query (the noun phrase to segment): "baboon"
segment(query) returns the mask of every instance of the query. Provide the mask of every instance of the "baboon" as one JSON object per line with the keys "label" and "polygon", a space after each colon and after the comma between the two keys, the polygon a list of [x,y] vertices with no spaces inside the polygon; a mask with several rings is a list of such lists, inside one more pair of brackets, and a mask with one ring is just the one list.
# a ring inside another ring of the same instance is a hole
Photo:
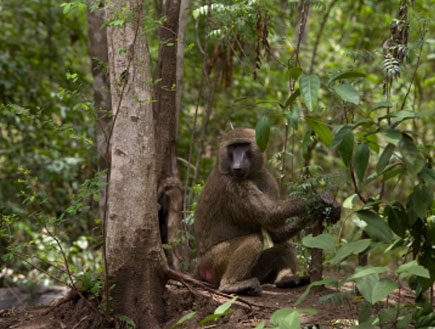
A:
{"label": "baboon", "polygon": [[[297,262],[293,246],[287,241],[315,219],[306,217],[307,211],[302,200],[298,199],[280,200],[278,185],[265,166],[265,156],[259,149],[255,141],[255,130],[246,128],[238,128],[225,133],[219,146],[218,163],[208,177],[197,204],[194,227],[198,250],[197,272],[201,278],[216,285],[221,292],[256,295],[261,293],[261,283],[274,283],[279,287],[290,287],[309,283],[309,277],[296,277]],[[274,243],[273,247],[263,250],[263,241],[262,228],[266,229]],[[332,206],[334,220],[339,220],[340,208],[336,202],[322,201],[325,205]],[[277,279],[279,272],[285,269],[290,269],[294,275]],[[286,224],[286,218],[297,217],[291,222]]]}

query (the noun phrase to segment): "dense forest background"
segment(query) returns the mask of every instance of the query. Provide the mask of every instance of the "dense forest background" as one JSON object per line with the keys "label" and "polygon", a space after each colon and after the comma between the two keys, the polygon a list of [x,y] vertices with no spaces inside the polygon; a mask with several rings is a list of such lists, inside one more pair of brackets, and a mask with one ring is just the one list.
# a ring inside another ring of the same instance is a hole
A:
{"label": "dense forest background", "polygon": [[[180,111],[177,120],[177,164],[184,195],[182,231],[178,238],[163,245],[168,252],[180,245],[189,247],[177,265],[186,272],[194,267],[196,247],[192,231],[193,213],[199,192],[215,163],[220,134],[234,127],[257,128],[258,144],[267,149],[268,165],[286,195],[327,189],[343,204],[342,220],[334,226],[326,227],[321,240],[298,242],[301,267],[308,271],[311,246],[323,249],[324,257],[335,270],[351,271],[357,263],[370,264],[379,268],[385,266],[394,271],[405,264],[397,274],[405,273],[414,284],[421,307],[427,311],[428,294],[435,280],[435,224],[433,194],[435,175],[433,168],[435,62],[434,1],[370,0],[287,1],[279,0],[193,1],[189,2],[184,46],[184,68]],[[87,15],[100,6],[87,6],[86,1],[40,0],[1,0],[0,5],[1,32],[0,37],[0,209],[2,223],[0,229],[0,287],[68,282],[70,275],[80,281],[82,288],[97,292],[103,285],[100,279],[103,273],[100,189],[105,187],[99,168],[96,134],[101,117],[94,104],[93,81]],[[153,85],[158,85],[159,49],[162,42],[157,31],[167,20],[158,1],[143,1],[142,11]],[[121,13],[104,26],[122,26],[126,18]],[[108,73],[107,63],[99,61],[98,69]],[[337,249],[356,242],[340,254]],[[63,268],[65,261],[69,264],[67,274]],[[365,275],[376,275],[382,271],[376,270]]]}

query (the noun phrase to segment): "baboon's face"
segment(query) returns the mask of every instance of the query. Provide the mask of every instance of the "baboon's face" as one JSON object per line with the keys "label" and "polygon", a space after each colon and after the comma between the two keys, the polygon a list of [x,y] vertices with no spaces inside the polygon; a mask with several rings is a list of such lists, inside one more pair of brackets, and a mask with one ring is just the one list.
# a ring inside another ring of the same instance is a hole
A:
{"label": "baboon's face", "polygon": [[227,146],[227,153],[229,161],[230,168],[229,168],[232,175],[237,178],[242,179],[246,178],[249,175],[251,167],[252,157],[251,143],[234,143]]}

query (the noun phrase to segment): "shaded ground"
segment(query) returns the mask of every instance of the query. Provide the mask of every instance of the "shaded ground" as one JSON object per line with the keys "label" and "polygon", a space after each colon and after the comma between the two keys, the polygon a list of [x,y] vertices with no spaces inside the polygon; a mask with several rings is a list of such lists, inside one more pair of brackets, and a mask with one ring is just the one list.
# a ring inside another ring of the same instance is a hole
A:
{"label": "shaded ground", "polygon": [[[98,329],[117,327],[112,323],[105,323],[102,317],[98,314],[81,298],[77,295],[70,295],[65,298],[56,301],[48,306],[30,306],[5,310],[0,311],[0,329],[12,328],[27,329]],[[207,323],[204,328],[232,329],[237,328],[253,328],[263,320],[267,321],[275,310],[286,307],[293,307],[294,303],[304,291],[305,287],[293,289],[280,289],[265,284],[262,296],[254,297],[242,297],[246,303],[235,302],[231,308],[233,312],[220,319]],[[199,328],[199,321],[212,314],[216,307],[229,299],[214,295],[206,291],[194,289],[190,290],[174,282],[170,282],[165,297],[167,321],[161,329],[169,329],[183,316],[193,311],[198,311],[194,318],[184,323],[180,328],[193,329]],[[362,301],[354,297],[345,298],[343,304],[326,303],[318,304],[319,298],[335,292],[326,288],[318,288],[311,291],[307,298],[298,308],[316,308],[319,312],[315,315],[304,314],[301,319],[303,324],[320,324],[331,329],[335,320],[345,325],[341,328],[349,328],[352,324],[349,320],[357,320]],[[406,287],[400,291],[400,303],[405,304],[413,304],[413,291]],[[394,291],[389,299],[389,303],[396,303],[399,299],[398,291]]]}

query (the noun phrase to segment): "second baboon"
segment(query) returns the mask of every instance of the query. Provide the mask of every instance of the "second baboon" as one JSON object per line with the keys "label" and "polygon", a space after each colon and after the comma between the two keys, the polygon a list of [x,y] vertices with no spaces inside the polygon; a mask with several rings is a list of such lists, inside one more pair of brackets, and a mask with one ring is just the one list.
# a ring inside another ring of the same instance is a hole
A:
{"label": "second baboon", "polygon": [[[211,172],[201,193],[196,210],[194,227],[198,248],[198,261],[197,270],[202,279],[214,284],[223,292],[255,295],[261,292],[261,283],[274,283],[281,288],[309,283],[309,278],[293,276],[281,278],[277,281],[277,275],[281,270],[290,269],[296,276],[297,262],[293,248],[288,240],[317,218],[306,218],[307,211],[302,200],[298,199],[280,200],[278,185],[265,167],[265,155],[259,150],[255,140],[255,131],[247,128],[239,128],[230,131],[224,135],[219,147],[218,164]],[[338,220],[341,208],[334,202],[322,201],[319,197],[319,202],[331,207],[333,220]],[[271,248],[263,250],[263,241],[262,228],[267,230],[275,245]],[[296,217],[292,222],[286,224],[286,219]]]}

